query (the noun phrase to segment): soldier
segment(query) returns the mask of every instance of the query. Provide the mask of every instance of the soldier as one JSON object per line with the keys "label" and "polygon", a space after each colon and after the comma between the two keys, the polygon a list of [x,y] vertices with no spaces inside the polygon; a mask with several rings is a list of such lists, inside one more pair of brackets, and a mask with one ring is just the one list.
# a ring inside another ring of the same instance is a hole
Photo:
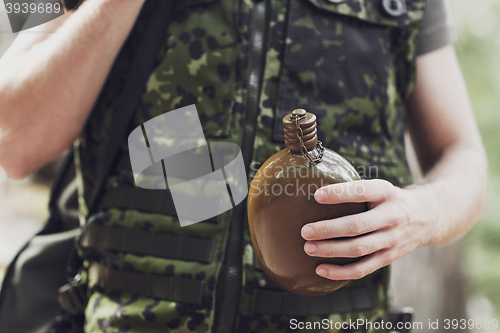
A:
{"label": "soldier", "polygon": [[[73,145],[79,192],[80,212],[86,226],[80,239],[80,253],[84,258],[80,274],[89,285],[84,332],[286,332],[303,327],[300,323],[328,323],[327,327],[315,325],[310,331],[353,332],[383,332],[379,325],[357,327],[345,324],[361,319],[380,324],[388,312],[389,264],[421,246],[441,246],[458,240],[478,222],[485,203],[487,161],[452,44],[454,37],[448,9],[442,0],[189,0],[174,2],[166,36],[153,69],[146,74],[146,82],[139,90],[127,91],[135,56],[141,53],[141,39],[167,1],[121,0],[87,0],[78,10],[46,24],[57,33],[20,36],[0,62],[0,131],[0,163],[10,177],[20,179]],[[318,135],[323,144],[341,154],[362,173],[363,193],[348,190],[353,184],[327,186],[314,194],[319,203],[368,202],[369,212],[307,225],[302,230],[306,253],[313,256],[365,257],[356,263],[343,266],[319,265],[316,273],[331,280],[352,280],[347,286],[321,300],[301,297],[282,291],[256,266],[243,204],[215,219],[181,229],[174,212],[154,196],[134,186],[125,137],[120,138],[117,157],[106,155],[124,99],[134,93],[141,93],[128,127],[130,131],[155,116],[195,103],[208,141],[234,142],[241,147],[250,180],[261,163],[283,147],[281,118],[295,108],[303,108],[318,115]],[[425,178],[422,184],[413,184],[406,158],[404,141],[405,128],[410,131]],[[156,237],[161,237],[170,249],[141,251]],[[111,160],[110,172],[103,175],[103,162]],[[360,236],[349,240],[334,238]]]}

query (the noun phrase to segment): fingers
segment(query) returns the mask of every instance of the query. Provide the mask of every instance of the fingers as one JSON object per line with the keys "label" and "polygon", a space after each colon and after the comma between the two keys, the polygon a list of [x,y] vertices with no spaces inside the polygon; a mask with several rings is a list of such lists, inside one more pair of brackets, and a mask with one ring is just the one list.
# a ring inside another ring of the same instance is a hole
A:
{"label": "fingers", "polygon": [[337,257],[356,258],[361,257],[395,246],[397,242],[397,238],[394,231],[381,231],[364,236],[350,239],[338,240],[309,241],[305,243],[304,250],[309,256],[330,258]]}
{"label": "fingers", "polygon": [[351,237],[360,235],[375,231],[388,226],[393,226],[403,219],[401,210],[397,209],[390,209],[390,207],[385,207],[381,205],[366,212],[342,217],[330,220],[325,220],[307,224],[302,227],[301,232],[302,237],[307,240],[321,240],[340,237]]}
{"label": "fingers", "polygon": [[342,266],[327,264],[322,264],[316,267],[316,273],[321,276],[333,280],[358,280],[376,271],[377,270],[390,264],[399,258],[395,250],[385,249],[387,250],[382,250],[362,259],[355,263]]}
{"label": "fingers", "polygon": [[390,182],[378,179],[372,180],[363,180],[336,184],[325,186],[317,190],[314,195],[317,202],[323,204],[334,204],[351,202],[351,203],[374,202],[378,202],[383,201],[389,198],[394,194],[395,188]]}
{"label": "fingers", "polygon": [[[315,194],[315,200],[322,204],[359,203],[375,203],[374,208],[366,212],[334,219],[310,223],[304,226],[301,231],[302,237],[307,240],[304,246],[304,251],[309,255],[316,257],[329,257],[362,258],[355,263],[344,265],[321,264],[316,269],[316,274],[332,280],[355,280],[360,279],[393,262],[401,257],[398,248],[398,227],[404,219],[404,211],[394,204],[388,204],[398,197],[398,189],[386,180],[376,180],[365,180],[329,185],[318,189]],[[348,239],[331,239],[341,237],[355,237]]]}

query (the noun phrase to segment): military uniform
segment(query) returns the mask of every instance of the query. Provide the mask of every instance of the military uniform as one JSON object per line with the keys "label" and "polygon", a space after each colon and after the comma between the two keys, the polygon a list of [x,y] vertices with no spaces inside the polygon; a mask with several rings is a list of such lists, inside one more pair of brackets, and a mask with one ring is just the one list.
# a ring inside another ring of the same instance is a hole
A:
{"label": "military uniform", "polygon": [[[411,179],[405,155],[404,137],[407,102],[414,85],[416,46],[426,4],[426,0],[255,0],[185,0],[176,4],[174,15],[156,67],[150,77],[130,127],[130,131],[151,118],[184,106],[196,104],[208,142],[219,141],[237,143],[242,149],[250,181],[258,168],[267,158],[284,148],[281,118],[295,108],[304,108],[318,117],[318,136],[325,146],[341,154],[354,165],[363,178],[383,178],[398,186],[410,185]],[[235,208],[216,219],[181,228],[175,214],[168,214],[162,207],[133,202],[128,207],[112,199],[119,192],[141,197],[148,195],[135,187],[128,157],[128,148],[124,139],[120,160],[106,182],[106,189],[98,210],[89,215],[87,205],[95,180],[104,145],[112,128],[111,118],[118,111],[113,106],[124,85],[118,80],[105,86],[87,126],[75,147],[81,210],[88,224],[83,233],[107,235],[120,231],[129,241],[138,235],[160,235],[176,244],[176,249],[163,255],[130,250],[129,245],[101,247],[87,238],[83,247],[95,247],[94,256],[86,257],[85,268],[90,283],[89,300],[86,310],[86,332],[215,332],[214,325],[226,325],[220,313],[232,308],[235,317],[232,332],[291,332],[290,320],[317,322],[323,319],[341,322],[363,318],[373,322],[382,320],[389,306],[388,293],[389,268],[385,268],[358,281],[352,281],[341,290],[349,291],[327,299],[330,303],[314,313],[314,300],[308,309],[286,305],[295,301],[306,302],[282,290],[265,276],[256,263],[244,210]],[[105,279],[117,272],[130,272],[120,288]],[[171,284],[171,289],[160,296],[150,287],[156,280],[160,285]],[[189,256],[188,244],[207,243]],[[310,332],[346,332],[351,330],[317,328]],[[361,290],[369,291],[365,296],[356,305],[356,293]],[[146,288],[130,281],[146,281]],[[134,49],[133,39],[128,48]]]}

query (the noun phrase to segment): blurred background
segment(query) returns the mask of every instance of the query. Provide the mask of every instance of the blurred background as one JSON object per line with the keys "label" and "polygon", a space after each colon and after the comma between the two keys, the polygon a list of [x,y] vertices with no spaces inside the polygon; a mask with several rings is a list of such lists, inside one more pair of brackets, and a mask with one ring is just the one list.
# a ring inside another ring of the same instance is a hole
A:
{"label": "blurred background", "polygon": [[[451,4],[455,20],[458,37],[456,48],[469,91],[477,120],[489,158],[489,196],[487,209],[482,220],[467,237],[457,244],[439,249],[421,248],[393,265],[393,292],[395,301],[402,306],[411,306],[415,308],[417,320],[423,322],[425,327],[428,320],[461,319],[500,319],[500,109],[500,0],[452,0]],[[47,207],[50,184],[57,169],[58,161],[45,167],[24,181],[10,181],[0,168],[0,282],[3,277],[5,267],[23,244],[41,227],[48,214]],[[0,57],[15,38],[6,20],[5,8],[0,3]],[[463,330],[459,332],[500,332],[496,330],[481,329],[476,331]]]}

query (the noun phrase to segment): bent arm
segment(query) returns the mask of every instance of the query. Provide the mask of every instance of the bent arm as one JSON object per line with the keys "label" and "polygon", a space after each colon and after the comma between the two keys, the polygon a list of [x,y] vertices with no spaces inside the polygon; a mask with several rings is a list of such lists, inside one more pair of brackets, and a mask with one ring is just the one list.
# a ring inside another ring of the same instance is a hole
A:
{"label": "bent arm", "polygon": [[315,194],[316,201],[322,204],[335,204],[353,202],[368,202],[368,212],[307,224],[300,231],[305,241],[304,250],[309,256],[362,258],[357,262],[343,266],[322,264],[315,269],[318,275],[334,280],[359,279],[403,257],[420,246],[441,246],[454,242],[466,234],[480,219],[486,202],[487,182],[487,162],[485,153],[475,121],[453,46],[447,46],[417,58],[417,80],[415,90],[410,99],[409,122],[410,131],[424,175],[423,182],[399,189],[383,179],[363,180],[329,185],[317,190]]}
{"label": "bent arm", "polygon": [[[416,88],[410,100],[409,127],[412,139],[424,176],[423,184],[414,185],[407,189],[417,192],[422,196],[430,195],[434,200],[425,200],[433,205],[432,210],[421,207],[425,211],[434,213],[435,218],[431,219],[432,224],[426,241],[423,245],[442,246],[453,242],[464,236],[479,220],[485,207],[487,188],[487,159],[470,104],[466,87],[453,46],[448,46],[417,58],[417,79]],[[425,220],[423,210],[420,219]]]}
{"label": "bent arm", "polygon": [[24,178],[38,167],[56,157],[68,148],[81,131],[103,85],[116,56],[129,33],[145,0],[96,0],[86,2],[74,13],[64,15],[59,21],[47,23],[53,27],[59,25],[55,33],[33,37],[21,37],[0,61],[0,164],[11,178]]}

